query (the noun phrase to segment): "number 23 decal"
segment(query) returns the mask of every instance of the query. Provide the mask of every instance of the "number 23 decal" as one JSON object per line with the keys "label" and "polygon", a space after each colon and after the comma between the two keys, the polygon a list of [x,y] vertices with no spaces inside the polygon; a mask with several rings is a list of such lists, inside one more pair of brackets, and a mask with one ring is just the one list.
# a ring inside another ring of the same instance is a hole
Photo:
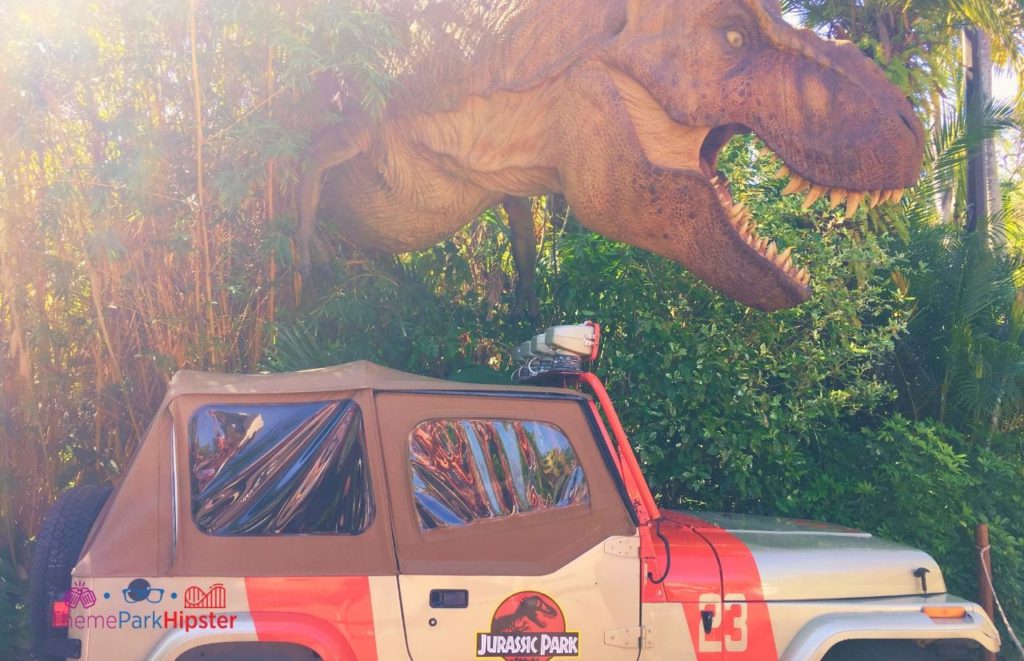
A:
{"label": "number 23 decal", "polygon": [[720,594],[706,593],[699,596],[699,608],[701,613],[709,612],[713,613],[710,627],[706,628],[702,621],[698,629],[699,643],[698,648],[700,652],[722,652],[723,643],[726,652],[745,652],[748,645],[747,606],[745,594],[740,593],[726,593],[724,605]]}

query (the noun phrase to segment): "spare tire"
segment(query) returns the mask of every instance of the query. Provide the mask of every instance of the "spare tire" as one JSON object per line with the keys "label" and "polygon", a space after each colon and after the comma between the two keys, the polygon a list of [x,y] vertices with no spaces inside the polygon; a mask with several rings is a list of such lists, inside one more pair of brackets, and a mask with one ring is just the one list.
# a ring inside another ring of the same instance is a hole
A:
{"label": "spare tire", "polygon": [[29,614],[34,646],[39,659],[54,659],[59,657],[45,655],[43,642],[56,636],[51,624],[51,599],[58,594],[68,591],[71,586],[71,571],[78,560],[90,531],[112,490],[109,486],[86,485],[70,489],[60,496],[47,512],[41,529],[37,536],[29,578]]}

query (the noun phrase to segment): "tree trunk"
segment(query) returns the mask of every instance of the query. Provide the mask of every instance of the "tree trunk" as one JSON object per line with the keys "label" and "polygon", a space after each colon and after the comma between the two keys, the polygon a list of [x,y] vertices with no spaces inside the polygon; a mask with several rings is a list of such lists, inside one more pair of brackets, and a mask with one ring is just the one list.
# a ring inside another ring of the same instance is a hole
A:
{"label": "tree trunk", "polygon": [[[1001,201],[994,141],[990,139],[973,147],[969,152],[967,171],[967,212],[966,231],[973,231],[981,220],[988,219],[998,222],[995,218],[1001,207]],[[986,33],[974,26],[964,28],[963,43],[963,61],[965,68],[965,100],[969,120],[978,121],[982,110],[992,101],[992,64],[991,41]],[[992,227],[995,236],[1001,237],[1003,232],[1001,227]]]}

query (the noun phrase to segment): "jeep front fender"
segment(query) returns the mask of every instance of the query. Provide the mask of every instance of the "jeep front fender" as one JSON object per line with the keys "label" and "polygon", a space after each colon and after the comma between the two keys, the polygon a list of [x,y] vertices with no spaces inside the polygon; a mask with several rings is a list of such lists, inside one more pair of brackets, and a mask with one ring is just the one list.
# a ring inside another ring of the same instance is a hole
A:
{"label": "jeep front fender", "polygon": [[898,612],[889,611],[827,614],[815,618],[806,624],[792,640],[780,657],[780,661],[795,661],[799,660],[818,661],[835,645],[848,640],[970,640],[995,653],[999,648],[999,635],[991,621],[976,605],[966,601],[950,605],[958,605],[968,609],[964,618],[945,620],[933,620],[918,610]]}

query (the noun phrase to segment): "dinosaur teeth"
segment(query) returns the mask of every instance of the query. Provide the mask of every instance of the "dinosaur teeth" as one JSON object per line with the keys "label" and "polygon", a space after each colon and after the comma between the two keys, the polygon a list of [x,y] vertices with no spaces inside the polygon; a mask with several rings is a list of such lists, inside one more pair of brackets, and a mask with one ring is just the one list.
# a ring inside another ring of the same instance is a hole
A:
{"label": "dinosaur teeth", "polygon": [[799,192],[810,185],[809,182],[799,175],[794,174],[791,178],[787,186],[782,190],[782,195],[788,195]]}
{"label": "dinosaur teeth", "polygon": [[802,205],[802,209],[805,210],[809,209],[827,190],[825,187],[818,185],[812,185],[805,200]]}
{"label": "dinosaur teeth", "polygon": [[[783,163],[773,177],[778,178],[788,177],[789,181],[781,192],[783,196],[801,192],[807,189],[807,194],[802,204],[802,209],[807,210],[816,202],[827,195],[829,199],[829,206],[831,210],[846,202],[845,218],[852,218],[862,203],[866,203],[870,208],[874,208],[881,204],[888,203],[898,203],[905,193],[905,189],[881,189],[858,191],[853,191],[842,188],[831,188],[814,182],[793,171],[789,166]],[[771,152],[762,149],[762,154],[767,154]]]}
{"label": "dinosaur teeth", "polygon": [[780,253],[775,242],[757,236],[755,231],[743,237],[746,242],[790,278],[802,286],[806,286],[811,278],[807,268],[801,268],[798,272],[793,263],[793,247],[787,247]]}
{"label": "dinosaur teeth", "polygon": [[773,259],[775,265],[784,271],[788,271],[788,268],[792,263],[791,255],[792,251],[792,247],[787,247],[784,251],[776,255]]}
{"label": "dinosaur teeth", "polygon": [[[844,218],[852,219],[863,203],[872,209],[881,204],[899,202],[904,194],[904,189],[876,189],[859,191],[842,188],[831,188],[825,185],[817,184],[792,170],[787,164],[782,163],[775,174],[774,178],[789,178],[781,192],[784,196],[807,191],[801,206],[803,210],[808,210],[817,202],[827,196],[830,210],[836,209],[840,205],[845,203]],[[780,253],[775,242],[758,236],[755,225],[746,209],[741,215],[733,210],[733,222],[744,241],[794,281],[803,286],[809,286],[810,274],[807,268],[798,268],[793,264],[791,248],[787,248]],[[763,157],[770,157],[775,155],[769,150],[762,148],[758,154]],[[731,199],[729,204],[725,205],[725,209],[730,209]]]}
{"label": "dinosaur teeth", "polygon": [[[759,236],[756,222],[747,208],[742,203],[732,198],[729,182],[722,176],[717,174],[709,179],[722,203],[722,208],[741,240],[771,263],[796,284],[806,287],[811,279],[807,268],[797,268],[793,262],[793,247],[788,247],[780,252],[776,242],[764,237]],[[810,180],[794,172],[783,163],[775,177],[788,177],[789,179],[781,194],[786,195],[807,191],[802,208],[807,209],[820,199],[828,195],[833,209],[848,198],[858,206],[868,194],[873,199],[880,203],[888,198],[890,191],[880,190],[869,192],[850,192],[844,189],[830,189],[826,186],[814,183]],[[774,155],[767,151],[762,151],[761,156]]]}
{"label": "dinosaur teeth", "polygon": [[848,219],[852,218],[855,214],[864,198],[865,194],[861,192],[851,192],[848,197],[846,207],[846,212],[845,217]]}

